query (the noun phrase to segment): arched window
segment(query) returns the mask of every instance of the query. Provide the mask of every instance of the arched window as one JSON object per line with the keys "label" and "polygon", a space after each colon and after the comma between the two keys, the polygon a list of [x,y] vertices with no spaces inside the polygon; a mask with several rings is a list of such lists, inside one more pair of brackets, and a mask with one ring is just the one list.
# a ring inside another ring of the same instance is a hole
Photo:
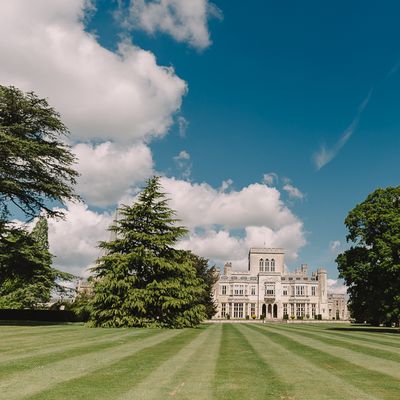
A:
{"label": "arched window", "polygon": [[265,271],[269,271],[269,265],[270,267],[269,259],[266,259],[265,262]]}
{"label": "arched window", "polygon": [[270,263],[271,267],[271,271],[275,271],[275,260],[273,259],[271,259],[271,265]]}
{"label": "arched window", "polygon": [[263,259],[260,259],[259,263],[259,267],[260,271],[264,271],[264,263]]}

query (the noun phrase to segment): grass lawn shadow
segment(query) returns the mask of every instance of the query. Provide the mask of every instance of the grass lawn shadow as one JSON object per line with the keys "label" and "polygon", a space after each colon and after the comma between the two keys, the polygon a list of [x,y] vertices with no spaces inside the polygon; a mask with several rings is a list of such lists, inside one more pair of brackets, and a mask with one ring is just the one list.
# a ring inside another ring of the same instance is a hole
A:
{"label": "grass lawn shadow", "polygon": [[354,331],[358,332],[379,333],[389,333],[400,334],[400,328],[381,327],[377,327],[365,325],[353,325],[355,326],[345,327],[330,327],[326,329],[328,330],[341,331],[345,332],[347,331],[349,332]]}

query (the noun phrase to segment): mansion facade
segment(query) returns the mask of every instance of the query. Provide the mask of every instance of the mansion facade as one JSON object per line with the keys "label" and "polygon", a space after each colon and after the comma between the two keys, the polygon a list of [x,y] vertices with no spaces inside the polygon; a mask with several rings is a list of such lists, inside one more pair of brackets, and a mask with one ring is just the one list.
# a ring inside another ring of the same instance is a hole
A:
{"label": "mansion facade", "polygon": [[218,319],[232,318],[237,319],[249,318],[284,319],[321,319],[328,320],[337,319],[344,320],[349,319],[345,295],[328,293],[327,286],[327,270],[320,268],[308,275],[308,266],[304,264],[293,272],[287,272],[284,263],[284,250],[279,248],[251,248],[249,252],[247,271],[232,271],[232,263],[226,263],[223,271],[214,287],[214,296],[217,306],[217,312],[213,318]]}

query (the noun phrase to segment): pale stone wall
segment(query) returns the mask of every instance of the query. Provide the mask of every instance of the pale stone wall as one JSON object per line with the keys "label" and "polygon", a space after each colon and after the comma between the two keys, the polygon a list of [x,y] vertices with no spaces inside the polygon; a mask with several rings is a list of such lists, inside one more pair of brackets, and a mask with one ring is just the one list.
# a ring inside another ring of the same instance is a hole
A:
{"label": "pale stone wall", "polygon": [[233,271],[230,262],[224,266],[224,274],[220,276],[214,288],[214,294],[218,309],[217,313],[214,318],[219,319],[225,318],[229,314],[231,318],[240,319],[254,316],[258,320],[261,315],[265,315],[266,319],[282,319],[286,313],[290,319],[292,315],[296,318],[313,319],[315,314],[321,314],[323,319],[329,319],[329,311],[334,309],[328,304],[327,273],[325,269],[320,269],[308,276],[308,265],[303,265],[298,269],[292,272],[286,273],[284,263],[284,249],[252,248],[249,252],[249,262],[247,271]]}

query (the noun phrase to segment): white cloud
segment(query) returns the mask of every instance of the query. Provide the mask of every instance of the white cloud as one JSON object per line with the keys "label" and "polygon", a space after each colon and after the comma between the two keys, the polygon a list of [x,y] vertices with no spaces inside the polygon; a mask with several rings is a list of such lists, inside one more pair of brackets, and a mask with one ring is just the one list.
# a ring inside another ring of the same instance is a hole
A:
{"label": "white cloud", "polygon": [[340,247],[341,246],[341,242],[338,240],[334,240],[329,243],[329,248],[331,252],[336,252]]}
{"label": "white cloud", "polygon": [[[222,13],[215,5],[206,0],[155,0],[151,1],[141,0],[131,0],[128,16],[124,20],[125,26],[136,29],[140,28],[151,34],[159,31],[170,35],[179,42],[186,42],[193,47],[199,49],[203,49],[209,46],[211,42],[207,24],[210,17],[222,18]],[[121,10],[119,14],[121,16],[125,13]]]}
{"label": "white cloud", "polygon": [[85,271],[89,266],[94,265],[95,260],[101,255],[100,249],[97,248],[98,242],[102,240],[109,240],[110,234],[107,230],[113,220],[113,215],[106,213],[100,213],[89,210],[87,205],[81,203],[79,204],[68,203],[65,212],[66,220],[49,220],[49,240],[50,252],[55,255],[54,264],[55,267],[78,275],[85,274]]}
{"label": "white cloud", "polygon": [[97,145],[79,144],[73,147],[73,151],[77,155],[79,162],[76,169],[81,173],[77,187],[77,193],[81,195],[88,204],[103,207],[116,204],[127,190],[148,178],[153,172],[153,164],[151,151],[145,144],[139,143],[125,147],[108,142]]}
{"label": "white cloud", "polygon": [[[278,191],[261,184],[250,185],[239,191],[222,192],[206,184],[197,184],[165,177],[160,180],[164,191],[170,199],[169,205],[176,211],[182,225],[189,227],[189,234],[177,245],[181,248],[189,249],[221,266],[227,261],[232,261],[235,268],[245,269],[247,264],[246,257],[249,248],[261,246],[272,247],[281,247],[285,249],[287,262],[291,262],[296,260],[299,249],[306,244],[302,222],[285,206]],[[50,230],[49,235],[51,252],[56,255],[55,266],[68,271],[78,274],[92,264],[100,254],[97,244],[99,240],[109,239],[110,235],[106,230],[113,220],[113,215],[89,210],[86,204],[68,204],[65,221],[49,221]],[[134,197],[125,195],[123,204],[132,204]]]}
{"label": "white cloud", "polygon": [[179,248],[193,251],[194,253],[208,258],[221,265],[226,261],[231,260],[235,260],[235,261],[244,259],[246,255],[246,250],[244,250],[244,241],[240,238],[232,236],[228,230],[222,229],[218,231],[213,229],[209,229],[202,234],[198,234],[191,232],[188,237],[181,241],[178,246]]}
{"label": "white cloud", "polygon": [[255,226],[268,226],[275,229],[298,221],[297,217],[286,207],[280,197],[280,192],[276,189],[258,183],[252,184],[239,191],[231,191],[227,193],[215,189],[206,183],[192,183],[172,178],[162,178],[161,182],[165,192],[167,192],[171,200],[170,204],[172,208],[178,210],[178,215],[189,226],[211,226],[215,224],[222,225],[229,228],[239,228],[250,225]]}
{"label": "white cloud", "polygon": [[14,85],[24,90],[33,90],[41,96],[49,98],[49,102],[62,114],[62,119],[71,130],[73,142],[97,139],[101,141],[110,140],[124,142],[164,135],[173,121],[173,114],[179,110],[183,96],[187,89],[186,83],[177,76],[172,68],[157,65],[155,57],[151,52],[143,50],[126,41],[119,43],[117,52],[110,51],[100,45],[93,34],[85,32],[83,19],[86,11],[91,8],[90,2],[83,0],[60,0],[56,1],[40,0],[31,1],[15,0],[2,3],[0,18],[0,50],[2,57],[0,68],[0,80],[3,85]]}
{"label": "white cloud", "polygon": [[336,144],[331,148],[326,148],[326,146],[321,146],[320,150],[313,155],[313,160],[317,169],[318,170],[330,162],[338,154],[341,149],[347,142],[353,134],[357,128],[363,112],[370,100],[372,93],[372,89],[366,97],[362,102],[358,108],[356,115],[351,123],[344,132]]}
{"label": "white cloud", "polygon": [[346,294],[347,292],[347,286],[344,285],[340,280],[328,279],[327,280],[328,291],[329,293],[338,294]]}
{"label": "white cloud", "polygon": [[278,175],[276,173],[272,172],[263,175],[263,181],[266,185],[271,186],[277,183],[278,179]]}
{"label": "white cloud", "polygon": [[162,178],[161,182],[164,190],[170,199],[170,207],[177,211],[177,217],[181,219],[181,223],[189,228],[190,232],[187,238],[181,241],[180,246],[212,260],[220,265],[229,259],[238,268],[245,268],[246,262],[246,257],[249,247],[261,246],[285,248],[288,261],[295,261],[298,251],[306,242],[302,223],[281,200],[279,190],[260,184],[252,184],[238,191],[225,192],[226,186],[222,185],[220,191],[205,183],[197,184],[171,178]]}
{"label": "white cloud", "polygon": [[286,183],[283,187],[283,191],[284,190],[288,193],[290,198],[295,199],[303,200],[305,197],[305,196],[298,188],[294,186],[290,183]]}

